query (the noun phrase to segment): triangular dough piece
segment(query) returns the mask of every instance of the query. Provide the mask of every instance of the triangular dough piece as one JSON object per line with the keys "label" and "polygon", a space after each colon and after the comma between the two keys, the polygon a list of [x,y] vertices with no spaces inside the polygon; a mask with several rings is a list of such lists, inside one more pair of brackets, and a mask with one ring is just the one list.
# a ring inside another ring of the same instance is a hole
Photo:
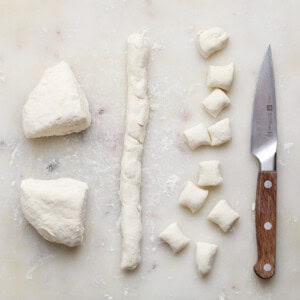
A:
{"label": "triangular dough piece", "polygon": [[27,102],[25,103],[23,111],[23,127],[26,138],[34,138],[50,136],[59,136],[81,131],[89,127],[91,123],[91,116],[89,110],[89,104],[71,69],[67,63],[63,61],[55,66],[46,70],[43,76],[38,84],[30,94]]}
{"label": "triangular dough piece", "polygon": [[61,178],[54,180],[45,180],[27,179],[22,181],[21,186],[22,193],[21,202],[23,213],[28,222],[48,241],[63,244],[67,246],[72,247],[80,245],[83,240],[84,226],[85,210],[88,187],[86,183],[76,180],[68,178]]}

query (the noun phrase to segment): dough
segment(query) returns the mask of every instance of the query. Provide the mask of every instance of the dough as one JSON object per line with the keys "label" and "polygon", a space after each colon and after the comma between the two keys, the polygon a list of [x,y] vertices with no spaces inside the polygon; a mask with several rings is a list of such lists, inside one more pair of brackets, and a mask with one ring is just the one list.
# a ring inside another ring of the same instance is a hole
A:
{"label": "dough", "polygon": [[171,248],[174,254],[180,251],[187,246],[190,240],[190,239],[185,236],[182,232],[177,223],[177,222],[170,224],[160,235],[160,239],[161,239],[167,243]]}
{"label": "dough", "polygon": [[179,203],[183,206],[189,208],[192,213],[196,212],[202,207],[206,200],[208,196],[208,191],[200,188],[190,181],[188,181],[186,185],[179,198]]}
{"label": "dough", "polygon": [[141,210],[141,197],[140,193],[141,183],[141,166],[142,156],[149,114],[149,105],[147,93],[147,69],[149,53],[149,46],[142,34],[131,34],[128,39],[127,60],[127,103],[126,130],[124,140],[124,147],[121,168],[120,186],[121,212],[121,229],[123,238],[122,243],[122,252],[121,269],[132,270],[136,268],[141,260],[140,247],[140,243],[142,235]]}
{"label": "dough", "polygon": [[217,245],[209,243],[202,242],[198,242],[196,245],[196,263],[198,271],[203,275],[205,275],[210,272],[211,269],[214,262],[218,247]]}
{"label": "dough", "polygon": [[211,141],[210,140],[210,136],[209,136],[207,128],[205,128],[203,124],[198,124],[200,125],[195,126],[184,131],[184,139],[187,144],[190,148],[191,150],[195,150],[197,148],[202,145],[210,145]]}
{"label": "dough", "polygon": [[227,142],[231,140],[232,136],[231,133],[231,129],[229,117],[216,123],[208,128],[208,130],[211,140],[211,145],[214,146],[218,146]]}
{"label": "dough", "polygon": [[220,162],[216,160],[212,160],[208,161],[203,161],[199,163],[199,172],[198,185],[201,186],[216,186],[222,183],[223,179],[220,172]]}
{"label": "dough", "polygon": [[207,85],[212,88],[220,88],[226,91],[228,91],[231,87],[233,79],[234,67],[233,63],[223,66],[209,66],[208,74],[207,79]]}
{"label": "dough", "polygon": [[76,180],[68,178],[62,178],[54,180],[46,180],[26,179],[21,182],[21,204],[23,213],[28,222],[40,233],[42,237],[51,242],[59,243],[71,247],[77,246],[81,244],[83,240],[85,211],[88,187],[86,183]]}
{"label": "dough", "polygon": [[199,51],[202,57],[206,59],[207,58],[214,53],[222,49],[226,46],[228,39],[229,38],[227,33],[221,28],[217,27],[214,27],[207,30],[200,30],[197,35],[197,42]]}
{"label": "dough", "polygon": [[217,117],[222,110],[230,104],[230,100],[228,96],[220,89],[215,89],[207,98],[203,100],[202,104],[204,108],[209,114],[215,118]]}
{"label": "dough", "polygon": [[23,130],[27,138],[34,138],[50,136],[59,136],[82,131],[89,127],[91,123],[91,116],[89,110],[89,105],[87,100],[72,71],[67,63],[63,61],[55,66],[46,70],[43,76],[38,84],[31,93],[23,109]]}
{"label": "dough", "polygon": [[208,220],[209,220],[215,223],[220,226],[221,229],[225,232],[227,232],[232,226],[235,221],[239,218],[239,214],[233,210],[225,200],[220,200],[212,210],[208,216]]}

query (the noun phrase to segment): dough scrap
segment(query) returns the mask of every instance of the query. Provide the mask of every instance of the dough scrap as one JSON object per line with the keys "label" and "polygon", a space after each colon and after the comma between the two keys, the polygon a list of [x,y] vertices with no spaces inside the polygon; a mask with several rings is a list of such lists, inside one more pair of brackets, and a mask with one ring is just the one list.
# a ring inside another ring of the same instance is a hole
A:
{"label": "dough scrap", "polygon": [[141,207],[141,163],[146,132],[149,115],[149,103],[147,93],[147,70],[149,54],[149,46],[142,34],[133,34],[128,37],[127,66],[127,101],[126,124],[126,130],[124,138],[124,147],[121,168],[120,184],[121,216],[122,246],[121,270],[134,270],[141,261],[140,244],[142,236]]}
{"label": "dough scrap", "polygon": [[187,144],[190,148],[191,150],[195,150],[197,148],[202,145],[210,145],[211,143],[210,136],[209,136],[207,128],[202,124],[198,124],[198,125],[188,129],[184,131],[184,139]]}
{"label": "dough scrap", "polygon": [[230,63],[230,64],[222,66],[209,66],[207,78],[207,85],[212,88],[220,88],[226,91],[230,90],[232,84],[234,71],[234,67],[233,63]]}
{"label": "dough scrap", "polygon": [[198,242],[196,245],[196,263],[198,271],[203,275],[204,275],[208,274],[211,270],[212,266],[214,262],[218,247],[217,245],[209,243],[203,242]]}
{"label": "dough scrap", "polygon": [[28,222],[38,231],[40,235],[48,241],[66,245],[66,246],[73,247],[80,245],[83,240],[85,212],[88,187],[86,183],[76,180],[68,178],[62,178],[54,180],[48,180],[26,179],[21,182],[21,204],[23,213]]}
{"label": "dough scrap", "polygon": [[190,240],[190,239],[185,236],[179,226],[177,222],[173,222],[175,223],[170,224],[160,235],[159,237],[170,246],[174,254],[180,251],[187,246]]}
{"label": "dough scrap", "polygon": [[214,53],[224,48],[226,45],[229,38],[228,34],[221,28],[219,27],[215,27],[205,30],[200,30],[197,34],[197,44],[199,52],[204,59],[206,59]]}
{"label": "dough scrap", "polygon": [[216,186],[222,183],[223,181],[220,170],[220,162],[216,160],[210,160],[208,161],[203,161],[199,163],[199,172],[198,185],[203,187],[204,186]]}
{"label": "dough scrap", "polygon": [[221,120],[208,128],[208,130],[211,140],[211,146],[218,146],[227,142],[231,140],[232,136],[231,131],[230,121],[229,118],[224,118],[226,119]]}
{"label": "dough scrap", "polygon": [[23,109],[23,128],[26,138],[33,138],[55,136],[59,136],[82,131],[89,127],[91,123],[91,116],[89,110],[89,105],[85,95],[78,83],[71,69],[67,63],[63,61],[53,67],[46,70],[43,76],[38,84],[31,93]]}
{"label": "dough scrap", "polygon": [[206,200],[208,196],[208,191],[200,188],[190,181],[188,181],[185,186],[179,198],[179,201],[180,205],[187,207],[193,213],[197,212],[202,207]]}
{"label": "dough scrap", "polygon": [[230,207],[228,203],[224,200],[220,200],[213,209],[212,209],[207,218],[211,221],[215,223],[225,232],[227,232],[232,226],[237,219],[239,219],[239,214]]}
{"label": "dough scrap", "polygon": [[220,89],[215,89],[207,98],[203,100],[202,104],[204,108],[209,114],[215,118],[219,115],[221,111],[231,103],[229,97]]}

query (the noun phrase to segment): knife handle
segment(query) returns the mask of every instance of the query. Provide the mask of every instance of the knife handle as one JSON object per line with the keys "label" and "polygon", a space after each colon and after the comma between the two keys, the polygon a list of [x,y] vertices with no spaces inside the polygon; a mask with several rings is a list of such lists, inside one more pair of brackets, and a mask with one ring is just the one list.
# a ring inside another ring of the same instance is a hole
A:
{"label": "knife handle", "polygon": [[263,171],[258,174],[256,201],[255,214],[257,249],[257,253],[258,257],[254,269],[255,272],[260,278],[267,279],[271,278],[275,272],[276,239],[276,202],[277,180],[277,173],[272,171]]}

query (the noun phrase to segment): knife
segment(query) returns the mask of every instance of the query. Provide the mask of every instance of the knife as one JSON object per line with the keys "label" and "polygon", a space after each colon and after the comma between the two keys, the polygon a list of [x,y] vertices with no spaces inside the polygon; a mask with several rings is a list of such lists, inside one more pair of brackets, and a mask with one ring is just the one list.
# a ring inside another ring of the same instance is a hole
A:
{"label": "knife", "polygon": [[271,47],[269,46],[267,50],[261,67],[257,84],[254,102],[252,121],[251,144],[251,153],[258,159],[260,167],[257,183],[255,214],[257,249],[257,261],[254,267],[254,271],[260,278],[267,279],[271,278],[275,272],[276,238],[276,201],[277,179],[276,167],[277,137],[276,104],[275,87]]}

